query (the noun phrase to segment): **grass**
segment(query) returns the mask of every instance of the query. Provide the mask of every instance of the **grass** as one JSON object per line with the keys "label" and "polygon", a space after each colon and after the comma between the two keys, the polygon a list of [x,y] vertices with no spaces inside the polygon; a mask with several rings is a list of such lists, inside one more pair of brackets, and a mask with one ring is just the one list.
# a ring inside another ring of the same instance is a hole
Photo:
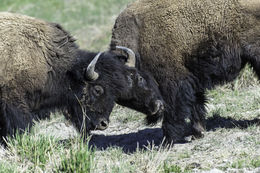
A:
{"label": "grass", "polygon": [[81,140],[77,141],[75,146],[70,146],[72,147],[68,148],[67,155],[61,157],[61,161],[59,165],[55,168],[54,172],[72,172],[70,173],[77,172],[82,172],[87,173],[92,171],[93,168],[94,170],[95,165],[94,160],[95,154],[95,150],[91,149],[93,148],[91,147],[82,140],[80,139]]}
{"label": "grass", "polygon": [[250,158],[237,159],[239,160],[234,161],[231,165],[232,168],[236,168],[241,169],[241,168],[250,167],[259,168],[260,166],[260,157],[256,158],[252,158],[248,157]]}
{"label": "grass", "polygon": [[2,162],[1,164],[0,162],[0,173],[11,173],[15,172],[16,168],[11,166],[9,163]]}
{"label": "grass", "polygon": [[54,152],[59,152],[57,149],[59,146],[55,140],[54,138],[50,138],[41,135],[35,136],[26,132],[27,133],[25,133],[21,135],[20,134],[16,134],[15,139],[10,138],[8,142],[8,147],[11,153],[18,155],[21,162],[30,162],[32,166],[27,169],[34,170],[36,170],[38,166],[39,168],[44,169],[46,164],[48,161],[50,156],[54,154]]}
{"label": "grass", "polygon": [[43,1],[39,0],[2,0],[0,3],[0,11],[6,11],[24,14],[38,18],[43,19],[47,21],[54,22],[61,24],[64,28],[72,33],[78,40],[78,44],[83,48],[90,50],[95,50],[95,51],[107,49],[109,44],[112,26],[117,15],[120,11],[130,0],[88,0],[83,2],[76,0],[66,0],[62,1],[52,0]]}
{"label": "grass", "polygon": [[[194,172],[209,171],[213,169],[218,169],[227,172],[259,171],[260,163],[260,125],[250,124],[243,129],[236,124],[240,120],[245,124],[260,115],[260,90],[259,83],[248,66],[236,81],[231,83],[207,92],[209,98],[207,119],[219,115],[224,127],[211,129],[205,133],[205,137],[186,144],[177,144],[171,147],[166,147],[152,142],[152,139],[159,141],[161,132],[158,128],[160,124],[149,130],[143,123],[144,115],[140,113],[126,109],[120,106],[116,106],[112,113],[110,127],[104,131],[95,131],[93,138],[98,137],[96,144],[101,143],[100,146],[106,146],[102,151],[102,147],[91,148],[91,144],[83,143],[78,134],[69,122],[59,115],[55,115],[50,121],[42,121],[36,124],[32,132],[19,135],[9,140],[7,148],[0,150],[0,173],[17,172],[68,172],[125,173],[132,172],[143,173]],[[110,41],[111,31],[116,17],[130,0],[89,0],[85,1],[71,0],[58,1],[54,0],[0,0],[0,11],[7,11],[25,14],[53,22],[59,23],[75,37],[80,47],[88,50],[97,51],[107,49]],[[123,149],[124,145],[135,147],[135,142],[140,142],[135,151],[127,152]],[[232,124],[232,128],[227,128],[227,123]],[[143,146],[148,141],[149,146]]]}
{"label": "grass", "polygon": [[164,167],[163,165],[164,173],[181,173],[182,171],[181,167],[180,167],[176,165],[168,165],[168,163],[164,162]]}
{"label": "grass", "polygon": [[7,172],[40,172],[44,171],[51,172],[80,172],[84,173],[91,172],[95,167],[95,163],[93,162],[95,155],[95,149],[89,145],[83,140],[79,136],[72,139],[65,140],[61,140],[52,136],[38,134],[34,131],[30,133],[16,134],[14,138],[9,138],[7,144],[8,144],[6,153],[9,157],[5,162],[1,161],[0,164],[0,171]]}

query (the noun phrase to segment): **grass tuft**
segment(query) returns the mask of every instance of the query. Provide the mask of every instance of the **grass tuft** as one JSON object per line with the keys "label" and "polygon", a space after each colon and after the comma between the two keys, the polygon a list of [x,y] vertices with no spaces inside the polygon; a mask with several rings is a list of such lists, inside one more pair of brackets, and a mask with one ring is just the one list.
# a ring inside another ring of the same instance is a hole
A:
{"label": "grass tuft", "polygon": [[177,165],[170,165],[166,162],[164,162],[163,170],[164,168],[163,172],[166,173],[181,173],[182,171],[181,167],[180,167]]}
{"label": "grass tuft", "polygon": [[15,170],[17,169],[15,167],[10,165],[10,164],[2,162],[0,162],[0,173],[10,173],[19,172]]}
{"label": "grass tuft", "polygon": [[34,135],[30,134],[26,132],[22,134],[17,133],[15,134],[15,138],[8,138],[7,144],[9,151],[15,155],[19,158],[21,162],[27,162],[31,165],[29,169],[32,170],[36,170],[39,166],[39,168],[44,169],[49,159],[53,154],[59,150],[59,145],[57,140],[50,136],[49,137],[41,135]]}
{"label": "grass tuft", "polygon": [[54,172],[66,172],[70,173],[77,172],[88,173],[92,171],[95,166],[94,162],[95,153],[95,149],[94,149],[91,147],[89,147],[88,143],[84,142],[84,140],[80,139],[80,141],[75,141],[77,142],[73,144],[76,146],[70,147],[70,148],[66,155],[61,156],[61,160],[60,165],[56,166],[56,170],[55,168]]}

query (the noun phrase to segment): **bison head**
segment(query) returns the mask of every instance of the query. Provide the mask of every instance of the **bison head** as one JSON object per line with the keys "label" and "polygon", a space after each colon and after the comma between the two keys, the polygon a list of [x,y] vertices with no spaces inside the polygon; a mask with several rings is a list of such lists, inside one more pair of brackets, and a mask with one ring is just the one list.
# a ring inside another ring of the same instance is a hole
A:
{"label": "bison head", "polygon": [[[121,54],[119,55],[111,51],[103,52],[98,54],[85,52],[83,51],[79,53],[79,58],[81,62],[77,64],[69,74],[73,81],[71,85],[72,91],[77,91],[75,95],[80,106],[75,106],[75,104],[71,104],[68,109],[68,114],[67,114],[78,129],[82,129],[82,122],[85,122],[85,129],[87,133],[91,130],[97,129],[102,130],[107,129],[109,121],[109,116],[116,102],[120,104],[144,113],[148,115],[160,115],[164,108],[163,104],[163,100],[158,89],[158,86],[153,78],[148,73],[139,71],[135,66],[135,58],[134,54],[130,49],[123,47],[119,47],[117,48],[122,49],[127,52],[127,56]],[[125,63],[122,59],[128,59]]]}

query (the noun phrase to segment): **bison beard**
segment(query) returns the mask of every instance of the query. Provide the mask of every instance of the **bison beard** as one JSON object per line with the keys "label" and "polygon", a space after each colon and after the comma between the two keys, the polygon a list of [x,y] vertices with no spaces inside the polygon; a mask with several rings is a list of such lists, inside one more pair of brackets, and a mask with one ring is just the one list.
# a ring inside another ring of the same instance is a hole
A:
{"label": "bison beard", "polygon": [[[256,0],[242,1],[244,0],[205,0],[201,1],[197,0],[162,0],[158,1],[150,0],[137,0],[128,6],[117,18],[112,33],[111,45],[122,45],[130,48],[138,55],[137,62],[137,67],[151,73],[159,84],[160,91],[166,104],[162,126],[165,135],[168,141],[173,143],[185,141],[185,136],[190,135],[197,137],[201,137],[205,128],[205,105],[207,100],[205,94],[205,89],[211,89],[215,86],[234,80],[247,63],[251,65],[260,79],[260,2]],[[150,119],[150,123],[155,123],[157,119]]]}
{"label": "bison beard", "polygon": [[118,47],[124,50],[127,54],[116,54],[110,51],[100,53],[96,53],[80,50],[75,43],[75,39],[59,25],[54,23],[50,23],[37,19],[22,15],[7,13],[0,13],[0,103],[0,140],[8,135],[11,135],[17,131],[21,132],[28,127],[31,127],[34,119],[48,118],[50,112],[59,110],[64,112],[66,118],[72,122],[79,131],[86,135],[90,130],[97,129],[104,129],[108,126],[110,114],[116,100],[133,100],[140,103],[140,108],[146,112],[148,116],[159,116],[163,109],[163,102],[157,85],[154,81],[153,77],[142,71],[137,70],[133,62],[134,55],[129,53],[129,49],[122,47]]}

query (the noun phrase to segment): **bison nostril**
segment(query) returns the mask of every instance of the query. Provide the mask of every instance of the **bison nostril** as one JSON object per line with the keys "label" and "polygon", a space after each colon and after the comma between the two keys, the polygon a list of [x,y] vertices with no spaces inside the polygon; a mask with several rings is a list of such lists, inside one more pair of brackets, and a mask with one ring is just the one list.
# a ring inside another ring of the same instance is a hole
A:
{"label": "bison nostril", "polygon": [[107,128],[109,123],[107,122],[109,121],[103,120],[100,122],[100,124],[98,128],[99,130],[103,130]]}
{"label": "bison nostril", "polygon": [[156,100],[155,103],[155,108],[153,112],[152,111],[152,115],[153,115],[164,110],[164,105],[162,101],[160,100]]}
{"label": "bison nostril", "polygon": [[101,121],[101,126],[103,127],[107,127],[108,125],[109,124],[105,121]]}

